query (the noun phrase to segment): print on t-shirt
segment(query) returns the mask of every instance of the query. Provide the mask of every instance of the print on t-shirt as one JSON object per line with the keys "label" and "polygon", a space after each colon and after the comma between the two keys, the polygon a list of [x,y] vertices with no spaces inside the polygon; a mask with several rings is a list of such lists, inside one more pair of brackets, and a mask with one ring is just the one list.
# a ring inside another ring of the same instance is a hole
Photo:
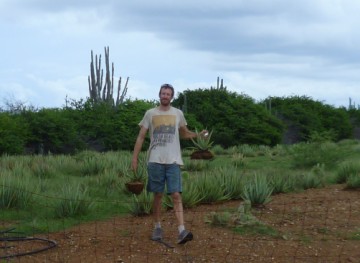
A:
{"label": "print on t-shirt", "polygon": [[152,120],[152,124],[154,128],[153,133],[153,147],[159,146],[162,147],[166,146],[167,143],[172,143],[174,139],[175,135],[176,125],[176,116],[174,115],[156,115],[158,116],[153,116]]}

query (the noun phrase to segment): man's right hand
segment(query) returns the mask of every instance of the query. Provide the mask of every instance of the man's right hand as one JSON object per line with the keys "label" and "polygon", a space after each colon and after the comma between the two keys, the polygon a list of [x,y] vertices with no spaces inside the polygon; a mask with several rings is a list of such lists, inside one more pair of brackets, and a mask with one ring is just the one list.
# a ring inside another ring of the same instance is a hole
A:
{"label": "man's right hand", "polygon": [[138,163],[138,159],[137,158],[133,158],[131,164],[131,168],[135,173],[137,171]]}

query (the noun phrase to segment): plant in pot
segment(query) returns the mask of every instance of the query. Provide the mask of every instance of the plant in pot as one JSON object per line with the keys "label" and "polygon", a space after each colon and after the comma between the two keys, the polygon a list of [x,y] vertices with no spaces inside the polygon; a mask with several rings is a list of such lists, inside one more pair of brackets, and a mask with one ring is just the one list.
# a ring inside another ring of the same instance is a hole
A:
{"label": "plant in pot", "polygon": [[196,135],[197,133],[196,139],[191,139],[193,143],[194,147],[193,146],[193,151],[190,156],[190,159],[198,159],[209,160],[214,158],[214,155],[210,150],[213,144],[213,141],[211,141],[211,136],[213,131],[209,132],[210,133],[206,136],[205,136],[201,134],[196,130],[195,129]]}
{"label": "plant in pot", "polygon": [[146,162],[145,158],[141,158],[141,160],[139,160],[139,163],[137,171],[130,169],[125,172],[125,176],[127,180],[125,184],[127,190],[137,195],[139,195],[143,190],[145,185],[146,179]]}
{"label": "plant in pot", "polygon": [[138,195],[143,191],[145,183],[145,178],[143,174],[139,171],[136,171],[130,170],[126,173],[126,176],[128,180],[125,184],[127,190],[137,195]]}

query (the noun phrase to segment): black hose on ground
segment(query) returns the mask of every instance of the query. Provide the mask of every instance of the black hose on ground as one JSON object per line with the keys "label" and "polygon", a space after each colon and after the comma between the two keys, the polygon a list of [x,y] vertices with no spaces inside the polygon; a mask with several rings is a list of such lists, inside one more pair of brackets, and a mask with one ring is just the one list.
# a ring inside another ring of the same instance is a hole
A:
{"label": "black hose on ground", "polygon": [[[56,241],[43,238],[35,237],[17,236],[13,236],[13,237],[9,236],[1,237],[1,235],[4,235],[9,233],[13,234],[17,232],[11,232],[15,229],[13,227],[12,229],[8,229],[6,230],[0,231],[0,242],[12,242],[33,241],[39,241],[47,243],[47,246],[37,249],[25,252],[21,252],[4,255],[0,255],[0,259],[3,259],[17,257],[35,254],[38,253],[48,250],[57,246],[57,245]],[[0,247],[0,249],[8,249],[11,247],[7,246],[3,246],[5,247]]]}

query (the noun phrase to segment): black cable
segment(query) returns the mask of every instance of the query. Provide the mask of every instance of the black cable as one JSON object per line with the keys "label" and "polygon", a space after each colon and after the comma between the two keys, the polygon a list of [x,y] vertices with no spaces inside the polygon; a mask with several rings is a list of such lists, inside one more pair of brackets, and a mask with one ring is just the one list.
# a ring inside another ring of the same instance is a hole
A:
{"label": "black cable", "polygon": [[[17,257],[34,254],[48,250],[57,246],[57,242],[56,241],[43,238],[34,237],[16,236],[14,237],[0,237],[0,241],[8,242],[12,242],[33,241],[40,241],[48,243],[48,246],[30,251],[26,252],[22,252],[13,254],[6,255],[4,256],[0,255],[0,259],[3,259]],[[16,232],[11,232],[15,229],[13,228],[14,229],[3,230],[5,231],[0,231],[0,234],[10,233],[12,234]],[[4,247],[0,247],[1,249],[11,248],[10,246],[6,246]]]}

